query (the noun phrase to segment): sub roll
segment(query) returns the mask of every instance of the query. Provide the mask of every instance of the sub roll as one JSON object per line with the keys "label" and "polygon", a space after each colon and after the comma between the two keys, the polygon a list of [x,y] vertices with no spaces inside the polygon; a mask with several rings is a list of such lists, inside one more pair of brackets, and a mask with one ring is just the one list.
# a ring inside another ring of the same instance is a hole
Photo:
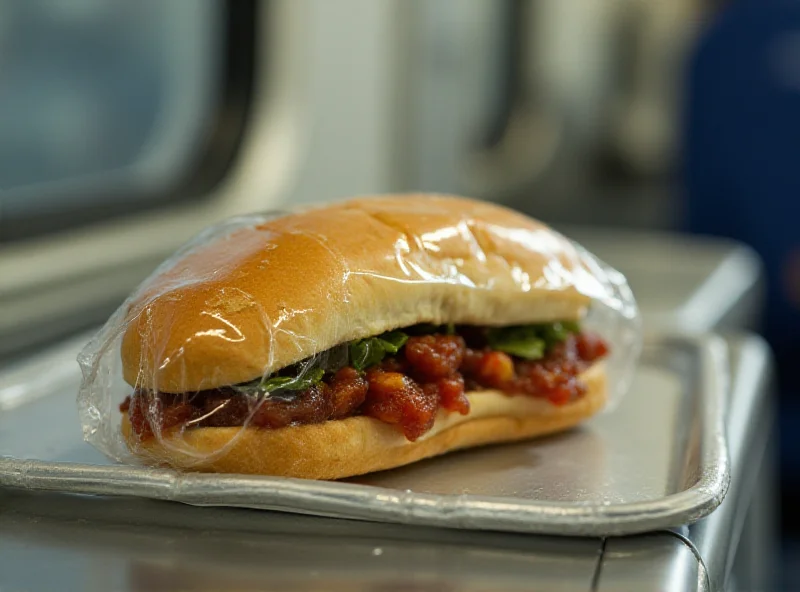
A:
{"label": "sub roll", "polygon": [[606,360],[610,347],[603,337],[585,330],[582,323],[595,298],[603,297],[605,287],[580,251],[568,240],[539,222],[500,206],[452,196],[399,195],[352,200],[266,219],[257,217],[205,235],[158,270],[129,301],[125,309],[119,350],[122,376],[131,387],[121,407],[121,432],[130,451],[148,463],[202,471],[274,475],[318,479],[338,479],[388,469],[459,449],[530,438],[569,429],[601,410],[607,398]]}

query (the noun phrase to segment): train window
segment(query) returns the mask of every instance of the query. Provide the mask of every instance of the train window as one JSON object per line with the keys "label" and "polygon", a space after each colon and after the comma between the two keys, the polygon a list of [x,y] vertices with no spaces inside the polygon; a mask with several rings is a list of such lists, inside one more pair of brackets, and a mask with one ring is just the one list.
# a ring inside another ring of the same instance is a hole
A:
{"label": "train window", "polygon": [[100,0],[0,0],[0,241],[10,241],[185,199],[198,199],[221,179],[234,153],[244,122],[252,74],[255,0],[139,0],[135,2]]}

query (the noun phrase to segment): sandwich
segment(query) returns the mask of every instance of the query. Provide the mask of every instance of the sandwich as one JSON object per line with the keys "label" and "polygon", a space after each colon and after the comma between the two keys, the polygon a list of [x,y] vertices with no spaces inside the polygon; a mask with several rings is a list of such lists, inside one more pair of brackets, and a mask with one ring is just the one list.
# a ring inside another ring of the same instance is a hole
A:
{"label": "sandwich", "polygon": [[121,432],[129,449],[147,463],[197,471],[271,475],[313,479],[340,479],[397,467],[460,449],[531,438],[570,429],[602,409],[607,397],[606,360],[610,344],[582,326],[588,310],[604,289],[576,246],[544,224],[501,206],[454,196],[397,195],[356,199],[227,227],[224,232],[210,233],[161,267],[127,303],[121,340],[122,375],[131,388],[121,407]]}

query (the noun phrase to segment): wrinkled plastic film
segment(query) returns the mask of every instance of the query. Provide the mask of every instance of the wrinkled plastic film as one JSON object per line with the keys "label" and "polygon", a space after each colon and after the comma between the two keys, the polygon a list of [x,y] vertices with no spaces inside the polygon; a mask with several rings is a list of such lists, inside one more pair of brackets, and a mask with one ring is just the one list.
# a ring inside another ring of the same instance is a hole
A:
{"label": "wrinkled plastic film", "polygon": [[[160,281],[164,274],[174,269],[183,258],[212,243],[226,240],[238,230],[249,228],[286,215],[285,210],[231,217],[202,230],[184,244],[154,270],[120,306],[78,356],[83,378],[78,397],[78,404],[84,439],[112,459],[119,461],[130,461],[134,458],[121,433],[123,415],[118,406],[132,393],[133,387],[123,379],[122,363],[120,352],[123,337],[131,319],[141,313],[148,303],[167,291],[207,280],[207,275],[178,276],[167,283]],[[151,290],[154,284],[159,284],[159,289],[137,305],[141,295]],[[186,454],[197,455],[190,447],[182,446],[181,450]],[[162,435],[158,433],[157,438],[163,443]]]}
{"label": "wrinkled plastic film", "polygon": [[606,363],[609,388],[609,399],[603,412],[612,411],[630,388],[640,356],[643,344],[642,319],[634,296],[624,275],[600,260],[579,245],[574,243],[586,267],[603,285],[602,291],[594,301],[583,324],[585,329],[599,334],[611,344],[611,351]]}
{"label": "wrinkled plastic film", "polygon": [[[464,271],[464,260],[438,256],[436,241],[464,237],[474,261],[486,261],[479,239],[472,242],[468,224],[460,223],[434,236],[408,236],[397,242],[391,271],[355,268],[346,264],[347,258],[323,237],[297,228],[290,230],[332,254],[333,260],[345,262],[341,281],[324,298],[341,304],[342,318],[325,320],[330,323],[353,324],[347,305],[352,297],[351,282],[371,281],[378,287],[426,282],[453,284],[461,290],[497,290],[524,292],[544,288],[555,292],[571,285],[593,300],[582,326],[609,341],[612,351],[607,361],[610,410],[629,388],[641,349],[641,322],[634,298],[624,276],[575,244],[574,262],[554,255],[545,268],[542,278],[530,278],[512,261],[504,262],[503,283],[475,277]],[[166,261],[126,300],[78,357],[84,375],[78,401],[85,439],[110,457],[125,462],[133,458],[121,433],[122,417],[119,404],[144,384],[159,386],[154,377],[140,374],[133,385],[124,380],[121,353],[124,335],[137,322],[142,340],[164,365],[172,365],[178,376],[185,359],[182,347],[168,347],[166,342],[155,342],[183,321],[177,316],[157,327],[148,324],[148,305],[186,287],[206,284],[235,267],[243,249],[268,254],[274,246],[269,232],[247,232],[287,213],[279,212],[233,218],[200,233]],[[315,311],[289,304],[270,315],[253,295],[238,287],[220,287],[207,316],[208,326],[199,328],[194,339],[235,340],[245,333],[224,312],[255,309],[264,348],[270,353],[260,380],[253,380],[261,386],[275,380],[288,389],[312,382],[319,372],[332,373],[348,364],[348,343],[328,344],[303,359],[294,359],[315,346],[303,332],[285,329],[288,321],[299,316],[313,318]],[[236,398],[238,416],[244,418],[225,445],[214,451],[195,448],[190,433],[199,422],[230,411],[231,405],[221,403],[216,407],[203,384],[169,396],[170,406],[154,398],[141,407],[140,419],[151,426],[153,439],[181,456],[189,467],[192,459],[207,461],[210,456],[225,454],[269,402],[270,397],[291,396],[294,391],[280,389],[266,396],[250,396],[250,382],[226,385],[227,392],[242,396]],[[161,430],[165,416],[201,395],[207,399],[200,418],[196,415],[167,432]],[[557,235],[548,230],[524,238],[531,248],[544,255],[556,248]],[[214,244],[219,256],[202,265],[182,267],[185,261]],[[280,375],[279,359],[293,359],[291,380]],[[226,369],[208,367],[209,384]],[[512,228],[492,229],[512,237],[524,231]],[[144,445],[135,456],[148,456]],[[270,257],[265,255],[263,265],[270,265]],[[237,234],[241,232],[248,234],[245,241]],[[308,269],[303,272],[312,275],[318,270]],[[139,368],[149,367],[143,358]]]}

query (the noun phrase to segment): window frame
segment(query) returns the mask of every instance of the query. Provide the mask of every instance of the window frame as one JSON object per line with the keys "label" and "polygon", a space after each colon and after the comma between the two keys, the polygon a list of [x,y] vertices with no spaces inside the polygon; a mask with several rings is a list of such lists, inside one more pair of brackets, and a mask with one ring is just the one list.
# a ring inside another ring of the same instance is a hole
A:
{"label": "window frame", "polygon": [[[87,200],[86,204],[78,208],[69,205],[73,196],[78,198],[77,189],[69,189],[70,182],[49,200],[49,205],[37,212],[36,216],[15,216],[7,211],[0,218],[0,245],[34,239],[54,233],[75,230],[85,226],[149,211],[163,209],[167,206],[206,199],[227,173],[239,150],[249,116],[254,85],[257,26],[266,6],[257,0],[224,0],[223,6],[222,45],[224,52],[219,79],[220,95],[215,111],[211,114],[208,138],[176,182],[165,188],[147,193],[116,193],[114,201]],[[41,187],[23,188],[11,192],[24,194],[42,191]]]}

